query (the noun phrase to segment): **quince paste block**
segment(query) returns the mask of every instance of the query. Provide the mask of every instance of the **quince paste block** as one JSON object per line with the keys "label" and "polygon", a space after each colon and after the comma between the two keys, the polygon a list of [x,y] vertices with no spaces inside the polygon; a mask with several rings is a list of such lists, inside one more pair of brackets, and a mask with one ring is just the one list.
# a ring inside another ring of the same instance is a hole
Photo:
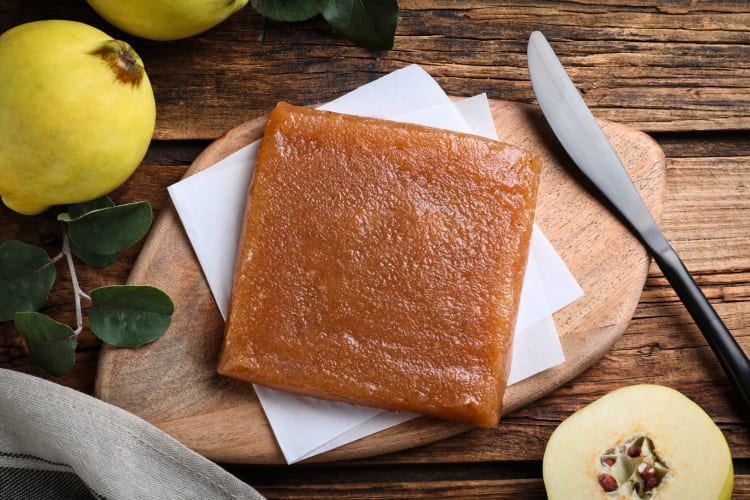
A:
{"label": "quince paste block", "polygon": [[534,155],[507,144],[475,136],[408,124],[337,114],[280,103],[270,114],[259,151],[236,262],[233,290],[218,371],[226,376],[300,394],[469,422],[482,426],[494,426],[498,422],[509,369],[513,333],[530,239],[542,160]]}

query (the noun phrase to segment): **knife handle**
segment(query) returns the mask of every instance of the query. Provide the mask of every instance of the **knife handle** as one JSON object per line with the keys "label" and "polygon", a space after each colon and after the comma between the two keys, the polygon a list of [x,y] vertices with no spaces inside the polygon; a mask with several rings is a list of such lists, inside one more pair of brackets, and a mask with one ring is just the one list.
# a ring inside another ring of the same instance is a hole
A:
{"label": "knife handle", "polygon": [[709,302],[675,251],[668,244],[652,254],[655,261],[681,300],[706,339],[728,376],[739,391],[747,407],[750,408],[750,361]]}

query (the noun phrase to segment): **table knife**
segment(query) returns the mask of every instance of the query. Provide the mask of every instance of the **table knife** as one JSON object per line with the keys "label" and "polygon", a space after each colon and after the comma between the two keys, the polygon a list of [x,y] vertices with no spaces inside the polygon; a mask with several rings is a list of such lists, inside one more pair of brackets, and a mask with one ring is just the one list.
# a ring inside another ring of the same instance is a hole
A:
{"label": "table knife", "polygon": [[539,105],[550,127],[572,161],[610,203],[613,210],[642,243],[659,267],[704,335],[728,376],[741,395],[746,407],[750,409],[750,361],[711,305],[657,225],[618,156],[543,34],[537,30],[530,35],[527,53],[530,78]]}

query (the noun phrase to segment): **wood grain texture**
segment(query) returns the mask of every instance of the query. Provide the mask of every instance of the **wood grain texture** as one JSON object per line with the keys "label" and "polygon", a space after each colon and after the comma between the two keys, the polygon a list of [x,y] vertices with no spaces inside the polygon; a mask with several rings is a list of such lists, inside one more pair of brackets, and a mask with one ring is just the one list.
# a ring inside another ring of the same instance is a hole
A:
{"label": "wood grain texture", "polygon": [[[175,211],[168,209],[160,216],[133,269],[128,283],[140,284],[148,282],[167,291],[175,301],[176,311],[171,328],[162,339],[136,351],[103,347],[95,392],[99,397],[145,418],[193,449],[215,460],[246,463],[276,463],[283,460],[260,406],[250,386],[218,376],[215,371],[224,326]],[[624,331],[634,311],[645,280],[649,260],[643,249],[619,222],[577,182],[537,108],[501,101],[489,102],[500,138],[535,152],[544,160],[536,220],[576,277],[587,295],[555,315],[567,362],[508,388],[503,409],[506,414],[534,401],[569,380],[599,360]],[[606,130],[656,217],[661,213],[665,174],[663,152],[649,136],[618,124],[603,123]],[[395,451],[439,440],[469,430],[469,425],[420,418],[315,457],[312,461],[356,458]],[[196,160],[187,175],[203,170],[262,135],[263,119],[258,119],[236,128],[207,148]]]}
{"label": "wood grain texture", "polygon": [[[325,101],[411,62],[422,64],[452,95],[466,95],[484,91],[492,98],[533,104],[525,63],[525,43],[531,29],[543,29],[597,116],[651,132],[667,155],[666,193],[661,226],[745,350],[750,352],[750,273],[747,224],[750,207],[750,44],[750,4],[745,0],[648,0],[506,1],[402,0],[395,51],[371,54],[333,33],[319,18],[300,24],[267,23],[248,8],[209,32],[184,41],[157,44],[126,35],[108,25],[82,0],[43,2],[0,0],[0,32],[21,22],[59,17],[87,22],[131,43],[143,55],[156,92],[158,113],[157,136],[142,167],[115,195],[119,203],[149,198],[158,213],[166,201],[165,187],[177,180],[208,143],[244,121],[265,114],[280,98],[299,104]],[[506,416],[498,429],[471,431],[427,445],[375,457],[323,465],[243,467],[229,469],[271,498],[369,498],[381,490],[397,498],[459,497],[470,482],[472,496],[490,498],[543,498],[540,462],[547,437],[562,419],[610,390],[633,381],[649,380],[676,388],[698,402],[713,417],[729,441],[736,465],[735,498],[750,498],[750,421],[709,349],[658,269],[652,265],[634,317],[624,334],[597,363],[561,388]],[[35,368],[11,323],[0,323],[0,366],[30,372],[89,393],[93,392],[100,344],[86,328],[80,338],[76,365],[68,376],[52,378]],[[55,211],[35,217],[21,217],[0,206],[0,241],[16,238],[42,246],[52,255],[60,250],[60,233]],[[140,245],[104,271],[77,265],[84,289],[125,282],[138,256]],[[43,310],[66,323],[75,322],[67,269],[58,265],[59,280]]]}
{"label": "wood grain texture", "polygon": [[0,5],[0,31],[25,21],[47,18],[78,18],[132,44],[144,60],[157,97],[157,139],[219,138],[227,129],[268,112],[280,99],[300,105],[326,101],[409,63],[422,64],[451,95],[467,96],[485,92],[494,99],[531,103],[533,98],[526,67],[525,43],[531,30],[543,30],[597,116],[649,131],[750,129],[750,52],[746,29],[750,22],[750,3],[745,1],[697,2],[688,0],[543,2],[507,1],[443,1],[402,0],[394,50],[377,54],[355,46],[335,34],[320,18],[294,25],[267,21],[247,7],[217,28],[196,37],[168,43],[151,42],[127,35],[104,22],[83,1],[71,0],[31,4],[22,0],[4,0]]}
{"label": "wood grain texture", "polygon": [[[517,500],[546,500],[547,496],[541,479],[522,478],[524,479],[489,479],[455,480],[457,479],[410,481],[359,482],[345,485],[335,484],[305,484],[288,486],[280,485],[267,485],[260,479],[258,490],[270,500],[285,499],[303,500],[325,498],[340,498],[348,500],[389,500],[393,499],[416,500],[430,500],[435,498],[456,499]],[[738,477],[735,481],[734,498],[742,499],[750,497],[750,481],[745,477]]]}

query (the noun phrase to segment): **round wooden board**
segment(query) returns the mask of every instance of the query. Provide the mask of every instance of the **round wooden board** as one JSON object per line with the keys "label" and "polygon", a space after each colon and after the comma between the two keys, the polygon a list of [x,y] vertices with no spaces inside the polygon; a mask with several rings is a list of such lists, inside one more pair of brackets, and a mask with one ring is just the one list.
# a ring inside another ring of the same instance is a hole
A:
{"label": "round wooden board", "polygon": [[[160,340],[136,350],[102,347],[95,393],[102,399],[143,417],[197,452],[216,461],[242,463],[284,463],[284,459],[251,386],[216,375],[215,368],[223,332],[223,322],[186,235],[173,207],[169,207],[160,214],[132,270],[129,283],[150,284],[164,289],[175,301],[175,313],[169,330]],[[536,107],[503,101],[489,101],[500,139],[535,152],[545,160],[535,220],[568,265],[585,292],[585,296],[554,315],[566,356],[565,363],[507,388],[503,412],[509,413],[554,390],[600,359],[625,330],[638,302],[647,274],[649,258],[639,243],[599,201],[585,190]],[[665,158],[659,146],[647,135],[614,122],[600,122],[657,220],[661,216],[665,178]],[[433,442],[468,430],[468,425],[427,418],[419,418],[315,457],[309,461],[328,461],[370,456]],[[194,162],[186,176],[200,171],[260,137],[266,118],[259,118],[235,128],[209,146]]]}

